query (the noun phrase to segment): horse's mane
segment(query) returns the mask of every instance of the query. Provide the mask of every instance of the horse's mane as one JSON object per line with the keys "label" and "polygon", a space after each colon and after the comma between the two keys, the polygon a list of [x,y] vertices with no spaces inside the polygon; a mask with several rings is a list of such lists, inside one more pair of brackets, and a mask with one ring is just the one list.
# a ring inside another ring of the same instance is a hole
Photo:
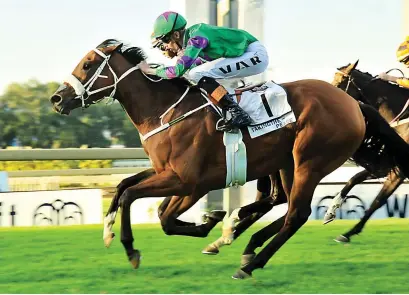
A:
{"label": "horse's mane", "polygon": [[[131,46],[116,39],[107,39],[97,46],[97,48],[103,48],[116,45],[123,44],[122,48],[118,52],[130,63],[135,66],[141,62],[146,60],[147,56],[143,50],[143,49],[139,47]],[[184,90],[190,84],[185,79],[177,78],[169,80],[162,80],[165,82],[171,83]]]}

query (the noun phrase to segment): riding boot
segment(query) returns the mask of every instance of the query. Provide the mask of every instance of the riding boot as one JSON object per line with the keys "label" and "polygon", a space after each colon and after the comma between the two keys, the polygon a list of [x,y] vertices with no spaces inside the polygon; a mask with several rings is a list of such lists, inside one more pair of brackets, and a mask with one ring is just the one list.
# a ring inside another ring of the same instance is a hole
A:
{"label": "riding boot", "polygon": [[241,128],[250,125],[252,121],[251,117],[238,105],[228,93],[227,90],[214,79],[210,77],[204,77],[199,80],[198,86],[206,91],[210,95],[212,99],[216,101],[218,105],[222,108],[223,114],[225,115],[227,111],[231,114],[231,119],[227,120],[225,116],[225,125],[219,126],[219,130],[229,132],[233,131],[238,128]]}
{"label": "riding boot", "polygon": [[233,126],[239,128],[239,129],[249,125],[253,122],[251,118],[233,99],[230,95],[226,94],[219,102],[219,104],[223,111],[228,111],[231,115],[231,119],[227,121],[226,121],[225,125],[227,129],[229,126]]}

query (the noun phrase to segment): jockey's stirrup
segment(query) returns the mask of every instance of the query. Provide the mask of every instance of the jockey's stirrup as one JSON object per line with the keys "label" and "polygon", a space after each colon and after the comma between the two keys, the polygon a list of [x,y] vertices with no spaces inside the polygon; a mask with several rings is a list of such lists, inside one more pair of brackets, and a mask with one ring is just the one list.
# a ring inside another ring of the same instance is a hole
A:
{"label": "jockey's stirrup", "polygon": [[231,132],[238,128],[241,128],[250,125],[252,121],[251,117],[240,107],[228,93],[227,90],[214,79],[209,77],[204,77],[199,80],[198,86],[202,88],[211,96],[213,100],[217,101],[217,103],[222,109],[224,117],[227,111],[231,114],[231,119],[227,120],[225,118],[225,123],[217,129],[221,131]]}

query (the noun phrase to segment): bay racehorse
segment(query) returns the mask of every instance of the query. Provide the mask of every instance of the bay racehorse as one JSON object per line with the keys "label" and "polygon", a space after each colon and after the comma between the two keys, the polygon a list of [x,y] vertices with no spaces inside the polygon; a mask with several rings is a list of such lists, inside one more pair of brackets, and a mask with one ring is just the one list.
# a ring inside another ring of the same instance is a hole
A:
{"label": "bay racehorse", "polygon": [[[130,220],[130,206],[137,198],[179,196],[199,198],[211,190],[220,189],[226,186],[226,159],[222,133],[217,131],[215,127],[219,117],[202,102],[200,90],[194,87],[187,92],[186,80],[178,79],[153,82],[153,77],[146,77],[138,68],[138,64],[145,61],[146,57],[139,47],[125,48],[122,43],[109,39],[87,53],[64,83],[50,99],[55,111],[68,116],[73,109],[91,106],[109,95],[118,100],[144,139],[143,146],[151,161],[156,173],[124,191],[118,199],[121,210],[121,240],[129,260],[134,267],[139,267],[140,252],[133,247],[133,238]],[[255,269],[262,268],[273,255],[307,221],[311,211],[311,203],[314,191],[320,180],[351,158],[363,166],[388,163],[390,167],[399,166],[405,173],[409,173],[409,147],[372,106],[360,104],[346,93],[328,83],[317,80],[303,80],[282,84],[288,94],[288,101],[296,117],[296,122],[268,134],[251,139],[246,129],[241,130],[247,150],[247,182],[280,171],[284,190],[289,197],[289,207],[285,218],[280,219],[278,234],[244,267],[235,274],[235,278],[249,278]],[[164,117],[168,123],[162,124],[161,114],[168,112]],[[185,98],[172,108],[185,92]]]}
{"label": "bay racehorse", "polygon": [[[377,78],[368,73],[362,72],[357,69],[358,61],[343,67],[339,68],[332,83],[335,86],[342,89],[357,100],[371,105],[379,111],[383,118],[392,125],[405,142],[409,142],[409,111],[408,107],[409,99],[409,90],[399,86]],[[384,167],[384,173],[372,173],[366,169],[351,178],[343,189],[334,197],[334,202],[330,207],[325,216],[324,223],[328,223],[335,218],[335,210],[341,206],[342,202],[346,199],[349,192],[354,186],[370,179],[388,176],[382,188],[360,221],[350,230],[336,238],[337,241],[346,243],[350,241],[351,236],[361,233],[366,223],[376,210],[386,204],[387,200],[392,194],[405,180],[405,175],[399,167],[394,167],[391,169]]]}

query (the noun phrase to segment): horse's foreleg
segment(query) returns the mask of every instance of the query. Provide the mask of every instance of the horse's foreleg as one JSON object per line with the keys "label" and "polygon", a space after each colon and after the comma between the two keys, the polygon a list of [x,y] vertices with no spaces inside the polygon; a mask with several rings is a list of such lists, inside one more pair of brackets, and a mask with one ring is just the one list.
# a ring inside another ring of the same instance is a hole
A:
{"label": "horse's foreleg", "polygon": [[342,203],[344,202],[347,197],[347,195],[354,186],[361,183],[366,180],[374,178],[373,177],[367,170],[363,170],[355,175],[348,181],[344,187],[332,200],[332,201],[325,214],[323,224],[326,224],[332,222],[336,217],[336,210],[341,207]]}
{"label": "horse's foreleg", "polygon": [[[166,215],[163,214],[168,211],[170,210],[167,208],[171,208],[176,205],[175,203],[176,201],[179,205],[183,199],[183,197],[173,196],[169,197],[167,197],[160,205],[158,208],[158,216],[160,220],[164,219]],[[196,223],[182,221],[184,220],[175,219],[174,221],[175,225],[180,226],[194,226],[195,224]],[[181,213],[177,215],[180,215],[184,212]]]}
{"label": "horse's foreleg", "polygon": [[176,218],[185,212],[193,206],[204,194],[194,194],[190,196],[180,197],[174,196],[164,212],[161,214],[160,218],[163,231],[168,235],[180,235],[198,237],[206,237],[211,230],[223,219],[226,213],[225,211],[216,210],[211,212],[207,215],[207,220],[204,224],[197,225],[194,223],[189,223],[182,221]]}
{"label": "horse's foreleg", "polygon": [[112,228],[115,222],[115,218],[119,207],[119,198],[126,189],[131,186],[135,185],[141,181],[155,174],[155,169],[147,169],[137,174],[127,178],[123,180],[118,184],[115,195],[113,197],[109,208],[104,219],[104,223],[103,238],[105,246],[109,247],[112,242],[115,235],[112,230]]}
{"label": "horse's foreleg", "polygon": [[267,213],[275,206],[276,206],[287,203],[287,197],[283,191],[283,189],[279,190],[278,194],[274,194],[272,198],[269,196],[268,198],[269,202],[264,204],[260,201],[260,208],[258,212],[256,212],[240,221],[235,228],[234,235],[234,240],[238,238],[243,232],[258,220]]}
{"label": "horse's foreleg", "polygon": [[346,243],[350,242],[350,238],[351,236],[359,234],[362,230],[366,223],[375,211],[381,207],[386,204],[387,200],[392,194],[404,181],[405,177],[394,172],[391,172],[390,176],[385,182],[382,188],[368,210],[366,210],[364,215],[362,218],[351,230],[344,234],[337,237],[334,241]]}
{"label": "horse's foreleg", "polygon": [[119,205],[121,208],[121,241],[125,249],[128,258],[134,268],[138,268],[140,263],[140,251],[133,249],[133,236],[131,227],[130,212],[131,204],[137,199],[147,197],[164,197],[176,195],[180,196],[191,195],[193,190],[193,186],[183,182],[175,172],[171,170],[166,170],[158,174],[156,174],[142,181],[137,184],[126,189],[119,199]]}

